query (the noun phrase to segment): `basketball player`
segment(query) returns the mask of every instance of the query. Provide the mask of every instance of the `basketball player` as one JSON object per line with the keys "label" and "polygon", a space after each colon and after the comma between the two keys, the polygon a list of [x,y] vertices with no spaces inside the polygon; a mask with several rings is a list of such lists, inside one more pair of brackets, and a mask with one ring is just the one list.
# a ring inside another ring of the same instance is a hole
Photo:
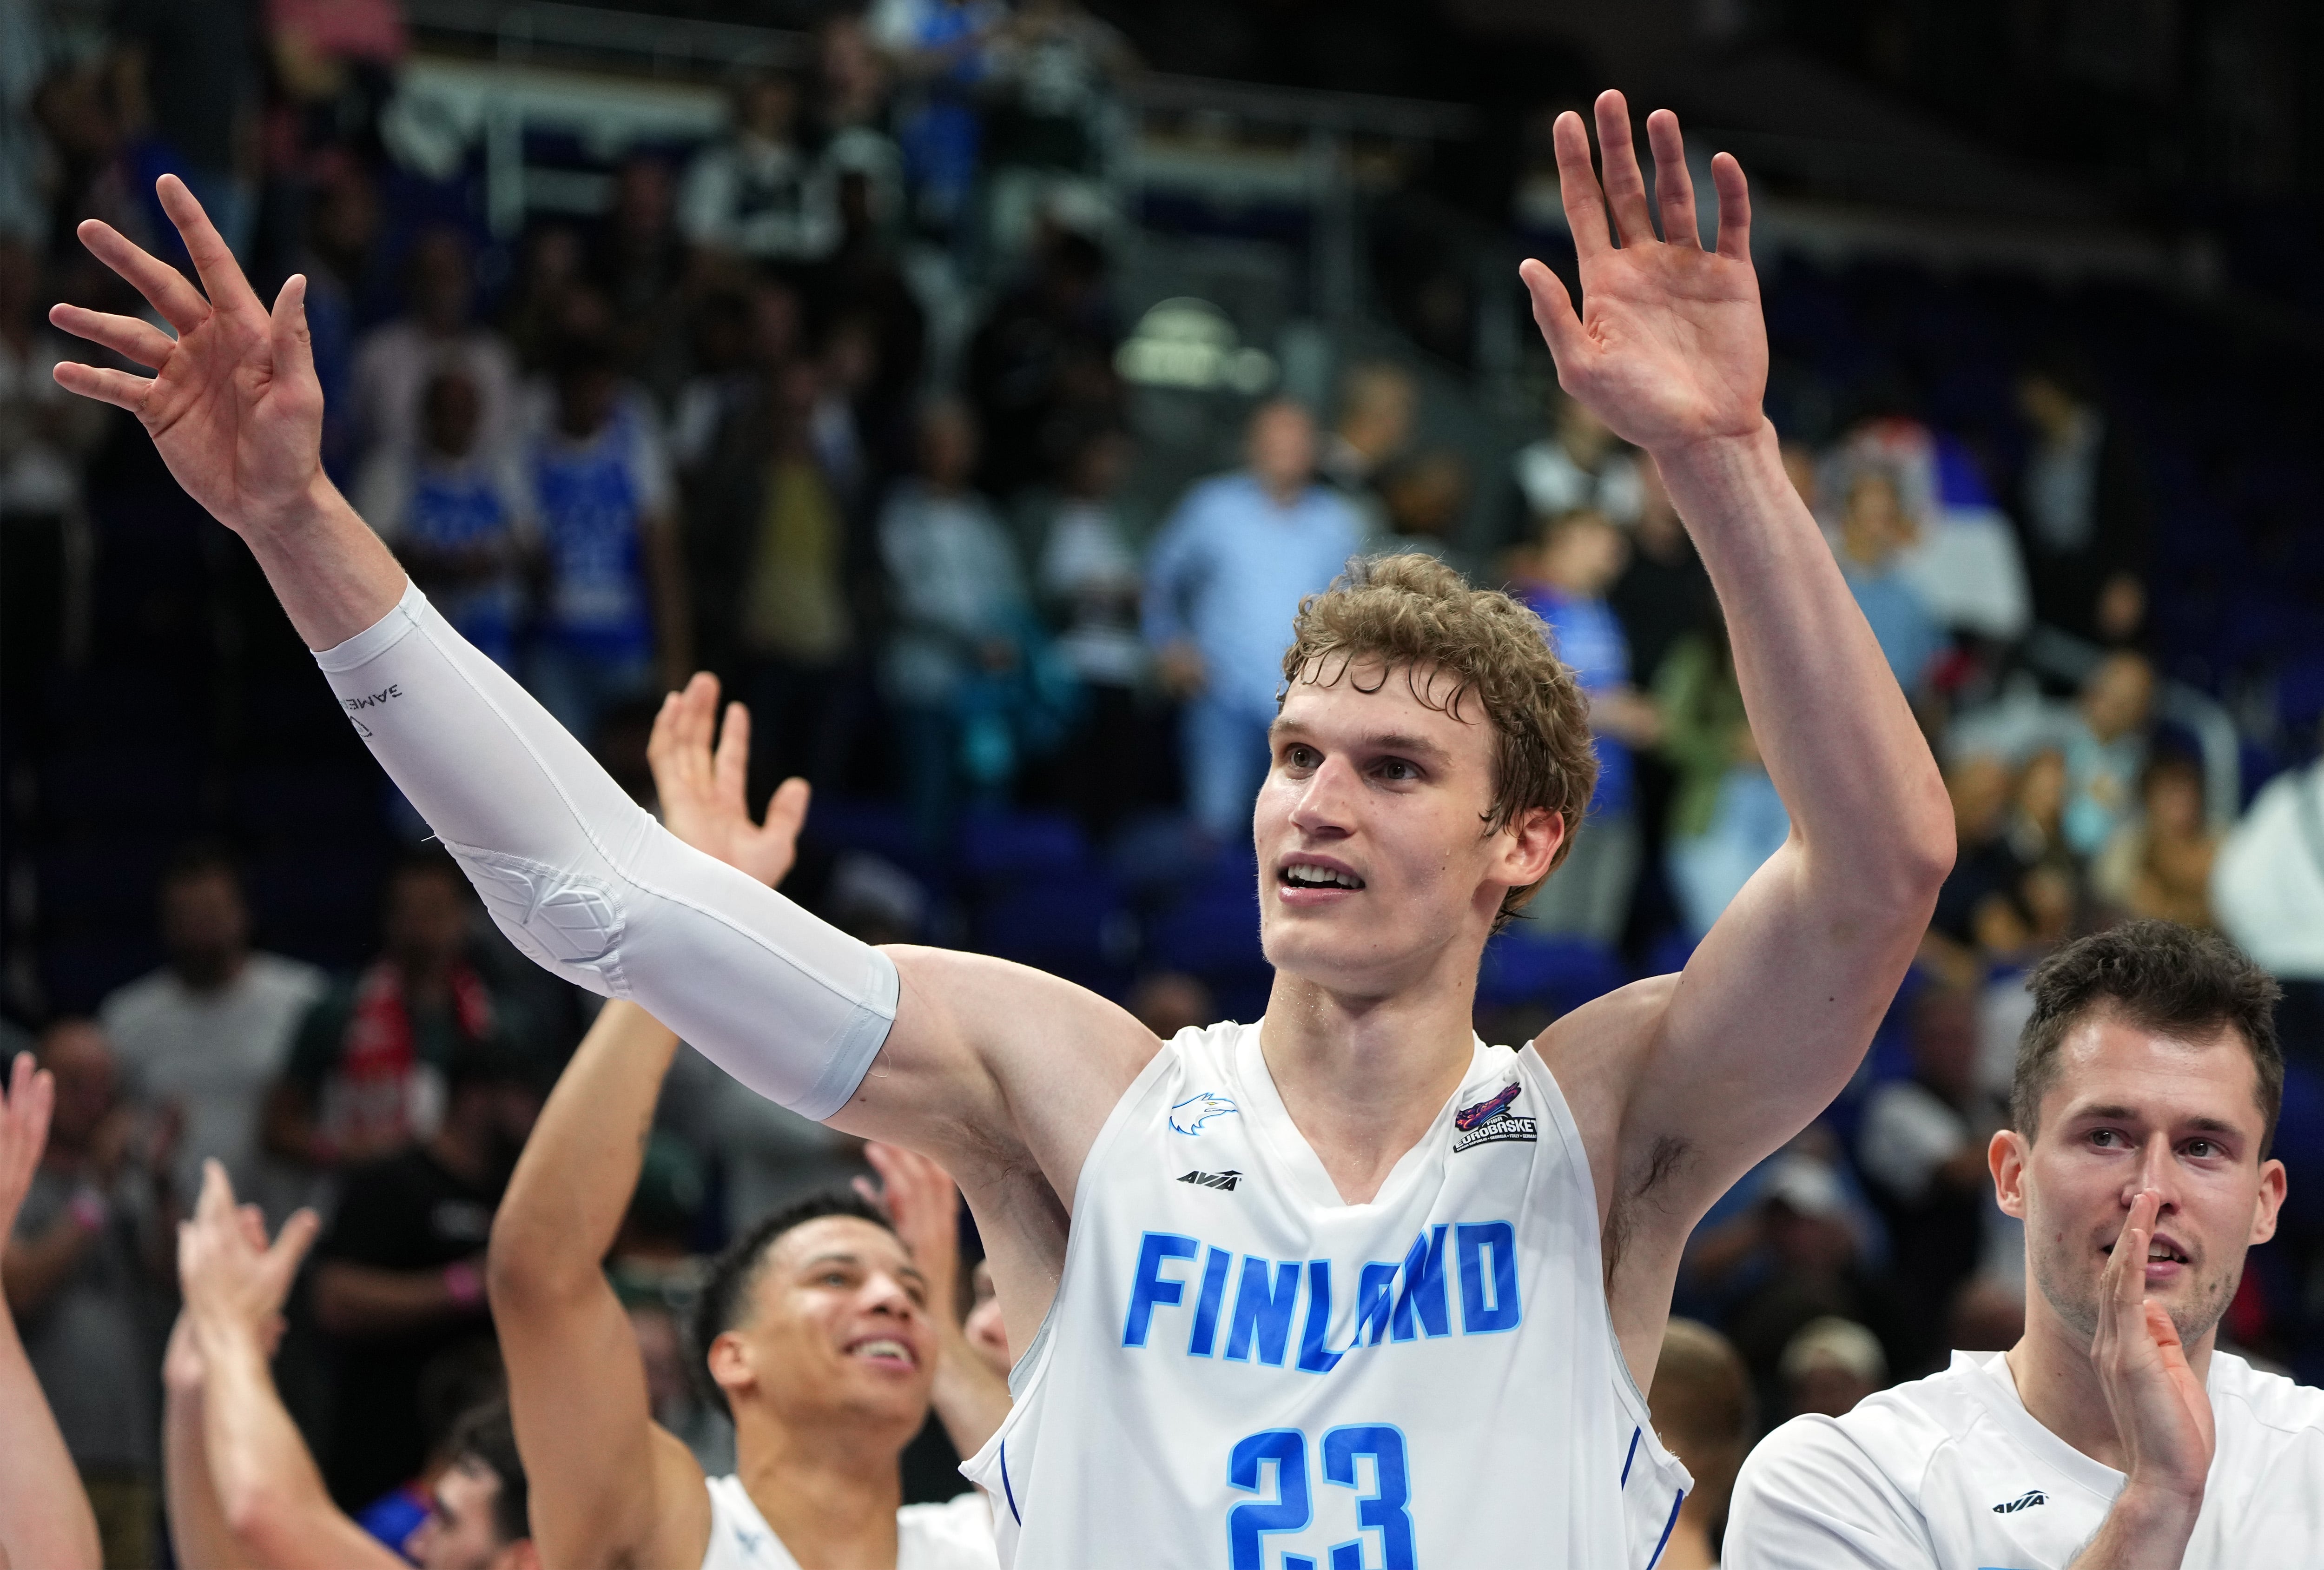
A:
{"label": "basketball player", "polygon": [[1554,867],[1591,793],[1585,702],[1529,613],[1421,558],[1363,565],[1298,617],[1255,822],[1263,945],[1277,975],[1263,1020],[1156,1039],[1120,1007],[1059,980],[982,956],[858,945],[710,854],[757,833],[708,751],[716,697],[706,677],[668,701],[660,745],[687,753],[700,793],[664,792],[665,833],[520,688],[453,634],[316,466],[318,405],[295,277],[269,315],[183,186],[161,185],[211,299],[98,223],[81,232],[180,331],[60,305],[51,320],[159,369],[153,378],[68,364],[62,383],[137,411],[183,485],[251,546],[363,737],[467,870],[511,939],[562,976],[641,1004],[762,1094],[844,1131],[920,1150],[960,1179],[988,1248],[1017,1363],[1010,1418],[966,1470],[995,1500],[1003,1550],[1032,1566],[1646,1565],[1676,1511],[1685,1473],[1653,1436],[1645,1401],[1683,1239],[1718,1194],[1805,1123],[1849,1078],[1916,946],[1951,857],[1950,813],[1933,762],[1819,531],[1786,480],[1761,401],[1767,359],[1740,167],[1718,156],[1719,234],[1703,248],[1675,116],[1650,116],[1665,237],[1658,240],[1625,103],[1612,92],[1597,102],[1603,190],[1580,116],[1563,116],[1555,138],[1588,313],[1536,263],[1523,271],[1563,386],[1655,459],[1725,603],[1742,693],[1794,828],[1678,974],[1640,983],[1566,1015],[1521,1053],[1479,1043],[1470,1023],[1482,946]]}
{"label": "basketball player", "polygon": [[[651,1420],[645,1371],[625,1315],[601,1267],[631,1202],[655,1106],[678,1039],[635,1004],[614,1001],[600,1012],[545,1105],[495,1217],[487,1274],[531,1483],[531,1521],[546,1563],[573,1570],[797,1570],[799,1564],[894,1566],[899,1570],[993,1570],[995,1554],[989,1507],[974,1490],[948,1504],[901,1506],[899,1459],[935,1405],[960,1454],[974,1455],[1010,1409],[1005,1384],[970,1349],[958,1319],[957,1196],[949,1178],[924,1157],[874,1144],[891,1221],[851,1197],[811,1201],[761,1221],[713,1267],[696,1311],[696,1345],[735,1424],[736,1473],[712,1482],[683,1443]],[[788,833],[763,838],[757,870],[773,883],[788,869]],[[789,782],[768,818],[794,832],[805,805],[804,782]],[[747,732],[738,723],[725,738],[729,762],[747,760]]]}
{"label": "basketball player", "polygon": [[[506,1410],[496,1403],[465,1415],[451,1436],[452,1464],[432,1482],[430,1512],[402,1547],[409,1559],[375,1539],[333,1504],[315,1462],[274,1386],[269,1365],[281,1327],[280,1312],[298,1267],[318,1228],[314,1212],[302,1209],[288,1219],[270,1246],[257,1206],[238,1205],[221,1164],[209,1160],[194,1217],[180,1224],[180,1278],[186,1302],[165,1353],[164,1464],[169,1521],[176,1561],[185,1570],[392,1570],[415,1563],[424,1570],[540,1570],[542,1562],[528,1532],[525,1477]],[[360,1422],[364,1413],[346,1410],[338,1420]]]}
{"label": "basketball player", "polygon": [[2272,1236],[2286,1187],[2283,1166],[2267,1155],[2281,1103],[2283,1067],[2273,1023],[2275,984],[2222,938],[2154,919],[2128,924],[2070,944],[2036,970],[2013,1085],[2012,1127],[1993,1136],[1988,1155],[2000,1208],[2025,1223],[2025,1334],[2006,1353],[1955,1353],[1947,1371],[1867,1398],[1844,1418],[1795,1418],[1765,1439],[1742,1467],[1725,1547],[1729,1570],[1998,1565],[2040,1570],[2153,1570],[2324,1563],[2324,1396],[2215,1348],[2217,1327],[2237,1288],[2246,1248]]}

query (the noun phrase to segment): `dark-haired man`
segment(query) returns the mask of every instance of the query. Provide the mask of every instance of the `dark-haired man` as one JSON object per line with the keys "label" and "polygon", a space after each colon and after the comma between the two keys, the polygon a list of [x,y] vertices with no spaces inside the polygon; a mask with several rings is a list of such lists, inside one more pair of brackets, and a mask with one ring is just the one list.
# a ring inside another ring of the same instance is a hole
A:
{"label": "dark-haired man", "polygon": [[[508,1361],[513,1412],[534,1479],[533,1514],[546,1561],[573,1570],[795,1570],[799,1564],[926,1570],[991,1570],[995,1563],[989,1506],[973,1491],[946,1504],[902,1506],[899,1459],[935,1407],[960,1454],[974,1455],[1009,1411],[1006,1385],[971,1352],[959,1322],[956,1190],[934,1162],[890,1147],[872,1146],[890,1214],[850,1195],[811,1199],[757,1221],[715,1263],[696,1299],[694,1348],[735,1426],[735,1474],[709,1480],[687,1446],[652,1420],[644,1369],[623,1312],[600,1266],[630,1204],[658,1095],[678,1039],[636,1005],[614,1001],[603,1010],[550,1095],[495,1221],[489,1265],[493,1306]],[[751,869],[776,882],[786,870],[806,791],[793,781],[769,816],[777,829]]]}
{"label": "dark-haired man", "polygon": [[1766,1438],[1743,1466],[1725,1547],[1729,1570],[1926,1570],[1960,1565],[2037,1566],[2047,1570],[2154,1570],[2310,1562],[2324,1538],[2324,1394],[2261,1371],[2214,1344],[2249,1247],[2272,1236],[2285,1189],[2284,1168],[2267,1155],[2282,1093],[2282,1063],[2273,1024],[2275,984],[2220,937],[2150,919],[2093,935],[2060,950],[2029,978],[2035,1004],[2018,1051],[2010,1127],[1993,1136],[1988,1153],[2000,1207],[2025,1222],[2027,1291],[2024,1336],[2006,1353],[1957,1353],[1945,1372],[1868,1398],[1843,1418],[1798,1418]]}
{"label": "dark-haired man", "polygon": [[302,1256],[318,1232],[312,1211],[296,1212],[270,1244],[256,1208],[238,1205],[222,1168],[211,1161],[194,1217],[180,1226],[179,1264],[186,1302],[165,1356],[163,1442],[171,1534],[177,1563],[186,1570],[391,1570],[412,1563],[426,1570],[540,1570],[527,1519],[527,1484],[505,1406],[491,1403],[462,1417],[447,1448],[453,1461],[433,1482],[429,1515],[395,1555],[332,1504],[316,1464],[274,1387],[268,1362],[281,1330],[281,1309]]}

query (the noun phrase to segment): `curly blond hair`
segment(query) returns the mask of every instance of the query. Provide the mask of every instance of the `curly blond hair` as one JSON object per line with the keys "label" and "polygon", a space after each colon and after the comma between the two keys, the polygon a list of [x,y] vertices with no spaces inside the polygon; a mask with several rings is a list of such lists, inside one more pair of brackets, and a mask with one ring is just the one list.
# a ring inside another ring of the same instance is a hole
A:
{"label": "curly blond hair", "polygon": [[[1327,590],[1302,600],[1283,663],[1284,684],[1277,703],[1300,681],[1323,686],[1379,679],[1362,690],[1377,690],[1398,670],[1420,703],[1462,720],[1463,702],[1472,695],[1499,736],[1491,803],[1482,817],[1482,833],[1497,833],[1535,808],[1557,812],[1566,830],[1550,869],[1564,859],[1591,797],[1599,771],[1588,721],[1588,702],[1571,669],[1556,656],[1547,626],[1535,612],[1500,591],[1471,588],[1458,572],[1434,558],[1417,553],[1355,559]],[[1545,879],[1508,892],[1493,930],[1505,927],[1537,891]]]}

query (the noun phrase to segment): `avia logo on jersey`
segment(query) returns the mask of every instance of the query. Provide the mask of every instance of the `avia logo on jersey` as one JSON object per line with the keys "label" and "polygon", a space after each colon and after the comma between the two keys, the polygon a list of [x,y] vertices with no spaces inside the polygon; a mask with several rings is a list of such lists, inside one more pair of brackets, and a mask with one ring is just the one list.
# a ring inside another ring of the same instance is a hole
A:
{"label": "avia logo on jersey", "polygon": [[1238,1113],[1239,1109],[1231,1101],[1213,1092],[1205,1091],[1171,1106],[1168,1114],[1168,1124],[1175,1131],[1190,1136],[1199,1136],[1204,1131],[1204,1124],[1213,1118]]}
{"label": "avia logo on jersey", "polygon": [[1456,1153],[1479,1144],[1512,1141],[1530,1142],[1537,1141],[1536,1120],[1513,1115],[1511,1109],[1522,1087],[1513,1083],[1488,1100],[1457,1111],[1453,1120],[1456,1132],[1452,1150]]}
{"label": "avia logo on jersey", "polygon": [[2042,1490],[2034,1489],[2014,1500],[1990,1507],[1993,1512],[1998,1514],[2014,1513],[2047,1503],[2047,1496]]}
{"label": "avia logo on jersey", "polygon": [[1215,1173],[1190,1170],[1176,1180],[1182,1183],[1230,1192],[1235,1190],[1242,1175],[1239,1170],[1231,1169]]}
{"label": "avia logo on jersey", "polygon": [[[1514,1331],[1522,1322],[1515,1228],[1508,1221],[1434,1225],[1416,1238],[1402,1262],[1275,1260],[1244,1255],[1182,1233],[1145,1232],[1130,1289],[1121,1343],[1126,1350],[1175,1343],[1183,1329],[1185,1356],[1286,1367],[1317,1374],[1330,1373],[1349,1354],[1456,1334],[1452,1306],[1457,1296],[1460,1335]],[[1353,1300],[1335,1297],[1335,1285],[1353,1277]]]}

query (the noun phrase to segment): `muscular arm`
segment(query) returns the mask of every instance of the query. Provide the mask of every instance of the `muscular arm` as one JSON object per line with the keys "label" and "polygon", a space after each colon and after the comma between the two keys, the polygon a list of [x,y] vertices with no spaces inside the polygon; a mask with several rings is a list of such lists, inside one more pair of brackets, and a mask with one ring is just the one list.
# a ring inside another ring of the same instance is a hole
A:
{"label": "muscular arm", "polygon": [[[1849,1079],[1912,956],[1952,854],[1950,815],[1933,761],[1827,545],[1782,472],[1775,433],[1761,411],[1766,340],[1748,249],[1748,198],[1740,168],[1724,153],[1712,162],[1721,206],[1716,250],[1701,248],[1675,116],[1650,116],[1666,241],[1657,241],[1622,98],[1609,92],[1598,104],[1605,209],[1579,115],[1563,116],[1556,129],[1561,176],[1580,258],[1587,315],[1578,319],[1561,283],[1534,263],[1526,278],[1564,386],[1653,457],[1702,556],[1728,616],[1739,682],[1764,759],[1794,820],[1791,840],[1748,884],[1674,982],[1650,983],[1567,1017],[1545,1036],[1542,1049],[1574,1097],[1600,1181],[1616,1326],[1635,1367],[1652,1368],[1680,1249],[1693,1224],[1735,1178],[1804,1125]],[[1618,250],[1606,240],[1606,208],[1621,239]]]}
{"label": "muscular arm", "polygon": [[563,1072],[525,1148],[493,1223],[488,1270],[491,1301],[508,1370],[512,1416],[528,1471],[532,1535],[544,1564],[576,1567],[634,1565],[645,1570],[694,1570],[708,1544],[711,1518],[701,1470],[684,1445],[652,1422],[643,1367],[629,1322],[602,1268],[635,1188],[656,1100],[678,1042],[676,1035],[634,1004],[607,1003]]}

